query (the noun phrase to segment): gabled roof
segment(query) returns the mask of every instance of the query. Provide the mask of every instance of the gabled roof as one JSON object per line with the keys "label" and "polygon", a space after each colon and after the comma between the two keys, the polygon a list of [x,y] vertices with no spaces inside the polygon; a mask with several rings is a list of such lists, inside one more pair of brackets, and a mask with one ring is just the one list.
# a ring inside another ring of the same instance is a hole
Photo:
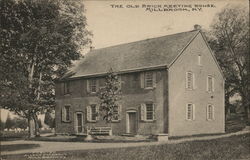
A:
{"label": "gabled roof", "polygon": [[166,67],[172,63],[172,62],[193,39],[199,32],[198,30],[192,30],[194,31],[185,32],[154,38],[113,46],[105,48],[97,49],[91,51],[73,67],[69,69],[69,72],[62,78],[72,78],[97,75],[104,74],[108,72],[110,68],[117,72],[124,72],[133,70],[154,68],[157,67],[164,66]]}

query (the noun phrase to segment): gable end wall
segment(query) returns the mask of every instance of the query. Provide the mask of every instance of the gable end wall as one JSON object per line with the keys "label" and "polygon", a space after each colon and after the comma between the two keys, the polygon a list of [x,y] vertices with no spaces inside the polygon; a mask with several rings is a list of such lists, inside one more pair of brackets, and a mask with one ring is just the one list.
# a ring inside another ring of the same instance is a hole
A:
{"label": "gable end wall", "polygon": [[[199,33],[193,41],[189,45],[184,51],[181,55],[172,65],[169,69],[169,136],[179,136],[201,134],[219,133],[223,133],[225,128],[224,113],[224,80],[222,75],[214,59],[201,34]],[[190,91],[186,89],[186,74],[187,70],[193,72],[195,76],[195,89]],[[191,121],[186,120],[186,103],[191,103],[195,104],[195,120]],[[214,105],[215,111],[215,120],[211,121],[207,121],[207,113],[206,108],[209,103]],[[212,75],[215,79],[215,85],[214,83],[215,91],[212,93],[207,93],[207,76]],[[201,66],[198,65],[198,55],[201,55]]]}

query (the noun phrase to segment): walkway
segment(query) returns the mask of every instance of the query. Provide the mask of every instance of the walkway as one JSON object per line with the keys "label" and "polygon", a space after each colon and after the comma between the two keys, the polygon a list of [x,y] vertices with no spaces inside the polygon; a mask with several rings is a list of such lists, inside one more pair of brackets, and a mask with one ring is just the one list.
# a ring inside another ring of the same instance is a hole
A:
{"label": "walkway", "polygon": [[250,133],[249,129],[246,131],[241,131],[239,132],[220,135],[197,137],[184,138],[175,140],[171,140],[164,142],[150,142],[130,143],[99,143],[79,142],[56,142],[36,141],[27,141],[23,140],[11,141],[5,141],[1,142],[1,146],[7,145],[36,144],[40,145],[40,147],[30,149],[26,149],[14,151],[2,151],[1,153],[2,155],[21,154],[27,153],[44,152],[68,151],[73,150],[88,150],[101,149],[114,148],[131,147],[146,146],[150,145],[169,144],[173,144],[197,140],[210,140],[220,138],[229,137],[235,135],[239,135],[243,134]]}

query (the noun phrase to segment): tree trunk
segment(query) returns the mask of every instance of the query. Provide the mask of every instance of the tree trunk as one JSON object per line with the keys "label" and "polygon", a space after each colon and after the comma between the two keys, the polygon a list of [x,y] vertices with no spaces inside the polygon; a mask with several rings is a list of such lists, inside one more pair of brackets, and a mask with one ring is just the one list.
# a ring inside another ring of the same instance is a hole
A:
{"label": "tree trunk", "polygon": [[244,116],[246,124],[248,124],[250,122],[249,113],[249,108],[250,108],[249,104],[248,100],[249,101],[246,97],[247,96],[242,95],[242,105],[244,108],[245,115]]}
{"label": "tree trunk", "polygon": [[230,107],[229,96],[227,95],[225,95],[225,114],[226,120],[229,119],[230,115]]}
{"label": "tree trunk", "polygon": [[28,122],[29,128],[28,126],[29,130],[28,128],[29,132],[29,138],[35,137],[34,136],[34,127],[32,118],[30,118],[32,117],[28,118]]}
{"label": "tree trunk", "polygon": [[36,114],[34,114],[33,119],[34,119],[35,129],[35,136],[38,137],[40,136],[39,124],[38,123],[38,118]]}

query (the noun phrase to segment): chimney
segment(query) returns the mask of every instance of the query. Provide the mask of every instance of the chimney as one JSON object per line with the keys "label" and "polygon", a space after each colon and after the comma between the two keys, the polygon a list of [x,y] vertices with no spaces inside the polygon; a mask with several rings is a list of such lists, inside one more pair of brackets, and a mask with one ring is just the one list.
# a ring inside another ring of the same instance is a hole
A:
{"label": "chimney", "polygon": [[196,24],[194,26],[194,30],[201,30],[202,28],[200,25]]}

